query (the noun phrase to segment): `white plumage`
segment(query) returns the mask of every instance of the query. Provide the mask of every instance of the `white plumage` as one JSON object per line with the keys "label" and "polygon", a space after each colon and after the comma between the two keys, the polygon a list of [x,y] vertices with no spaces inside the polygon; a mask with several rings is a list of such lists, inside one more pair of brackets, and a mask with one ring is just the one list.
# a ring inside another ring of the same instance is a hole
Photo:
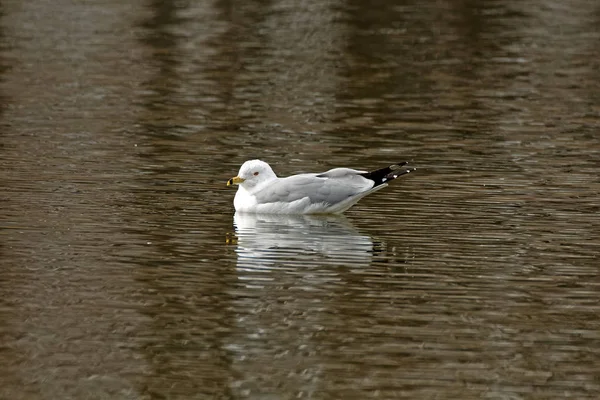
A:
{"label": "white plumage", "polygon": [[338,214],[345,211],[367,195],[385,187],[389,181],[414,170],[413,168],[400,170],[405,163],[395,164],[385,168],[370,172],[345,168],[335,168],[323,173],[316,173],[300,174],[282,178],[276,176],[269,164],[260,160],[251,160],[245,162],[241,167],[237,176],[228,181],[228,185],[236,184],[240,185],[234,200],[235,211],[241,212],[275,214]]}

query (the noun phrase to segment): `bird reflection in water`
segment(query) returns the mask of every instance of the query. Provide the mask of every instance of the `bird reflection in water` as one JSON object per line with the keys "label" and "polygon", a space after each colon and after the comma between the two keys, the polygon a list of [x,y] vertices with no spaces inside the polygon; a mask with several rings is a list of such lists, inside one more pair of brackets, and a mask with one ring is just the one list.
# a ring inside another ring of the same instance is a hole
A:
{"label": "bird reflection in water", "polygon": [[[359,232],[345,216],[288,215],[264,215],[236,213],[234,217],[237,284],[231,288],[230,310],[235,316],[226,348],[232,359],[230,367],[238,376],[231,389],[235,392],[271,393],[272,398],[284,398],[286,392],[313,393],[319,390],[327,375],[322,366],[331,362],[327,355],[335,353],[331,343],[338,343],[339,335],[355,312],[363,312],[363,302],[356,300],[362,296],[369,296],[370,290],[366,280],[387,269],[374,265],[374,261],[388,256],[383,244]],[[286,382],[283,386],[266,387],[260,382]],[[256,379],[257,370],[263,373],[262,379]]]}
{"label": "bird reflection in water", "polygon": [[347,265],[353,268],[369,266],[376,248],[381,248],[379,243],[376,247],[370,236],[360,234],[347,218],[338,216],[252,214],[236,213],[234,217],[235,233],[237,240],[238,268],[262,269],[276,266],[283,267],[304,267],[330,265]]}

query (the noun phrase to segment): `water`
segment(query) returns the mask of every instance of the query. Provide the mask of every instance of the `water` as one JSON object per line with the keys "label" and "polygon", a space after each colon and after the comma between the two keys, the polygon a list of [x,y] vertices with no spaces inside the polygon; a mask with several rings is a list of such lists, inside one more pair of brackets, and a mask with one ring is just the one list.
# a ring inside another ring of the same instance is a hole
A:
{"label": "water", "polygon": [[[599,252],[600,248],[599,73],[600,8],[594,1],[381,2],[133,2],[5,1],[0,8],[1,271],[0,288],[0,399],[365,399],[376,398],[593,399],[600,397]],[[339,166],[372,169],[408,159],[418,169],[338,217],[234,216],[233,190],[224,185],[244,161],[257,156],[269,162],[279,175],[320,171]]]}

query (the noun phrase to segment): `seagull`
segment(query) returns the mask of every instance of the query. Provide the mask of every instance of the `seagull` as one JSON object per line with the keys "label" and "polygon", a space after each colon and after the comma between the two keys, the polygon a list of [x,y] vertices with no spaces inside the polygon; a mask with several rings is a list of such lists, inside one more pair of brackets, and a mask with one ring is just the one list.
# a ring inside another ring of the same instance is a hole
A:
{"label": "seagull", "polygon": [[416,170],[415,168],[403,168],[409,162],[403,162],[369,172],[347,168],[335,168],[322,173],[305,173],[282,178],[277,177],[268,163],[260,160],[249,160],[242,165],[237,176],[228,180],[227,186],[238,185],[238,189],[234,199],[234,207],[237,212],[263,214],[341,214],[366,196],[387,186],[390,181]]}

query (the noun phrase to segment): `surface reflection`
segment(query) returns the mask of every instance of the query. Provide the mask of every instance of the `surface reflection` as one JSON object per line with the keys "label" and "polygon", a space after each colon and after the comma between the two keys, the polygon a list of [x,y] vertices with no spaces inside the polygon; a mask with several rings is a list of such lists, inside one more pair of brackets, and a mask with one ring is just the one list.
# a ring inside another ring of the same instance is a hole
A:
{"label": "surface reflection", "polygon": [[[488,1],[318,1],[262,0],[246,2],[140,1],[33,1],[0,1],[0,178],[2,279],[0,283],[0,399],[289,399],[501,398],[596,399],[600,392],[599,329],[600,169],[600,78],[600,1]],[[232,193],[223,182],[250,158],[268,159],[282,176],[340,166],[368,167],[408,159],[419,165],[419,174],[365,200],[342,217],[267,216],[235,215],[234,245],[224,243],[223,236],[232,230]]]}
{"label": "surface reflection", "polygon": [[235,322],[225,346],[231,360],[232,376],[236,377],[230,388],[233,394],[254,393],[280,399],[290,392],[310,394],[322,390],[330,361],[328,355],[340,343],[321,339],[330,323],[343,327],[344,313],[340,312],[339,305],[347,295],[349,288],[362,281],[381,245],[367,235],[361,234],[344,216],[260,215],[236,213],[234,217],[237,259],[236,272],[238,283],[230,288],[231,307]]}
{"label": "surface reflection", "polygon": [[237,241],[238,268],[262,268],[274,266],[278,264],[293,266],[298,262],[304,264],[307,260],[314,264],[336,264],[351,262],[353,267],[362,266],[368,266],[374,253],[374,244],[371,237],[360,234],[347,218],[340,216],[276,215],[264,215],[236,213],[234,219]]}

